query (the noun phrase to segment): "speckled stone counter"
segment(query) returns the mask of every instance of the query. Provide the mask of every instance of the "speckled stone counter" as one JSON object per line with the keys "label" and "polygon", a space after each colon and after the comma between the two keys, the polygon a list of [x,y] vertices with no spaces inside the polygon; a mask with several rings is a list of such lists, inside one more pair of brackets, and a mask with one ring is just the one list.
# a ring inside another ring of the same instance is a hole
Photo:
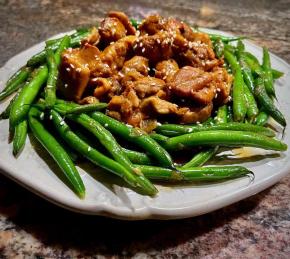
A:
{"label": "speckled stone counter", "polygon": [[[80,215],[59,208],[37,197],[0,174],[0,258],[63,258],[106,257],[110,258],[123,257],[148,258],[152,257],[165,258],[187,257],[194,258],[290,258],[290,176],[286,177],[276,185],[252,197],[230,206],[206,215],[184,220],[128,222],[109,219],[101,217]],[[112,9],[122,10],[139,19],[151,12],[158,12],[166,16],[170,15],[178,17],[204,27],[219,29],[241,35],[249,35],[256,43],[264,45],[279,56],[290,62],[290,1],[285,0],[277,1],[180,1],[173,0],[165,1],[139,1],[135,0],[119,1],[87,1],[17,0],[0,0],[0,65],[17,53],[38,42],[57,33],[85,25],[93,24]]]}

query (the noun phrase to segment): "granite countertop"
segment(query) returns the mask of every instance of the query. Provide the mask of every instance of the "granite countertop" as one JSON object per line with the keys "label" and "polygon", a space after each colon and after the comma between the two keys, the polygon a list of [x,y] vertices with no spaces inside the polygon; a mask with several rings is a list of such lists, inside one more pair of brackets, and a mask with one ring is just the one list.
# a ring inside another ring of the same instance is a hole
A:
{"label": "granite countertop", "polygon": [[[183,220],[169,221],[152,221],[130,222],[115,220],[101,217],[80,215],[62,209],[47,202],[0,175],[0,258],[60,258],[107,257],[111,258],[135,256],[135,258],[153,257],[168,258],[184,257],[207,258],[290,258],[290,174],[272,187],[254,196],[227,207],[206,215]],[[290,63],[290,0],[273,1],[269,0],[259,1],[178,1],[174,0],[164,1],[116,1],[104,0],[100,1],[46,0],[18,0],[0,0],[0,65],[19,52],[42,40],[57,33],[86,25],[91,25],[104,16],[107,11],[112,9],[124,11],[130,15],[140,18],[152,12],[175,16],[201,26],[218,29],[241,35],[249,35],[258,44],[267,46],[270,50]]]}

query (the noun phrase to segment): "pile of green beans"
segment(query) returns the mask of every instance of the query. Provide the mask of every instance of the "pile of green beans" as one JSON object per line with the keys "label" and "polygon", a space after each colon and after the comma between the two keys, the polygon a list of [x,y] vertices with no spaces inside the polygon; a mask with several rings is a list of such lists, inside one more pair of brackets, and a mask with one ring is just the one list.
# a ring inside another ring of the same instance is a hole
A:
{"label": "pile of green beans", "polygon": [[[9,127],[13,141],[13,155],[18,156],[24,147],[29,129],[61,169],[69,187],[81,198],[85,198],[85,186],[75,164],[81,156],[106,171],[122,179],[132,188],[143,195],[154,196],[158,193],[158,189],[154,186],[153,181],[187,182],[217,181],[249,176],[254,173],[242,166],[203,166],[218,153],[221,147],[238,147],[247,146],[279,151],[287,150],[287,145],[275,138],[275,131],[264,126],[270,116],[285,127],[286,121],[283,115],[275,105],[275,95],[274,80],[282,77],[283,73],[272,68],[268,50],[263,47],[263,59],[261,65],[256,57],[247,51],[242,41],[246,37],[230,37],[214,34],[209,34],[217,58],[224,59],[226,68],[233,74],[232,101],[217,107],[215,117],[211,117],[205,122],[201,124],[186,125],[176,124],[161,124],[150,134],[114,119],[106,115],[107,103],[98,103],[82,105],[57,98],[57,83],[62,51],[69,47],[74,48],[80,46],[80,42],[89,35],[90,29],[80,29],[71,35],[47,41],[45,49],[31,57],[24,67],[20,68],[7,82],[5,87],[0,94],[0,101],[17,92],[5,110],[0,115],[0,119],[9,119]],[[191,159],[181,164],[174,163],[173,154],[180,150],[191,153]],[[131,18],[132,25],[138,29],[139,22]],[[124,147],[120,143],[119,138],[127,142],[128,146]]]}

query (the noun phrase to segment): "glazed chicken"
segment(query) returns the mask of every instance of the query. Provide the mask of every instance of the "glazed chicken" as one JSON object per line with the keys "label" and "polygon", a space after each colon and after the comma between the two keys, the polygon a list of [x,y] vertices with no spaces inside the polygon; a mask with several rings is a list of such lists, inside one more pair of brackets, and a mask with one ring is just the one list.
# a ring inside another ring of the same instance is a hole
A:
{"label": "glazed chicken", "polygon": [[107,114],[119,120],[147,131],[152,131],[159,121],[169,121],[179,123],[191,123],[202,122],[209,118],[214,107],[225,103],[229,100],[232,78],[223,67],[223,60],[216,57],[210,40],[207,34],[193,31],[188,25],[173,18],[164,18],[158,15],[152,15],[143,20],[136,31],[127,16],[120,12],[110,12],[106,18],[102,21],[98,29],[93,29],[87,39],[83,41],[81,47],[77,49],[67,49],[62,55],[62,62],[60,68],[61,82],[59,89],[66,98],[82,104],[103,101],[108,103]]}

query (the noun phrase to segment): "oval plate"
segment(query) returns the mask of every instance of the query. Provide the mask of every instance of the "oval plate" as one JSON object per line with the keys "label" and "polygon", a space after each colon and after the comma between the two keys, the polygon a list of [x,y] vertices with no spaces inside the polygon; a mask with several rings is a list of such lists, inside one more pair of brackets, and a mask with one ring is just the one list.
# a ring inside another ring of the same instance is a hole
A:
{"label": "oval plate", "polygon": [[[0,148],[1,152],[0,161],[0,172],[36,194],[60,206],[80,213],[100,215],[129,220],[152,219],[173,219],[191,217],[207,213],[228,205],[260,192],[278,181],[290,171],[290,149],[283,153],[267,152],[258,149],[248,148],[234,150],[234,154],[241,154],[235,157],[230,153],[219,154],[219,159],[214,164],[241,164],[251,169],[255,174],[255,180],[250,182],[249,178],[245,178],[211,184],[163,185],[157,185],[159,192],[158,196],[153,198],[140,195],[125,187],[119,187],[117,179],[102,170],[87,163],[83,163],[77,166],[86,187],[86,198],[82,200],[78,199],[66,185],[60,180],[58,169],[54,162],[30,134],[22,154],[17,159],[12,156],[12,145],[8,143],[8,120],[0,121]],[[281,79],[277,80],[275,85],[280,109],[286,117],[286,121],[290,122],[288,110],[290,106],[290,89],[287,84],[290,80],[290,66],[284,61],[271,53],[272,67],[286,73]],[[44,41],[13,57],[0,69],[1,90],[8,78],[34,54],[42,50],[44,46]],[[248,41],[244,41],[247,49],[261,60],[262,56],[262,49]],[[287,127],[283,137],[285,143],[290,144],[289,133],[289,127]],[[0,111],[4,110],[10,100],[0,103]],[[230,34],[214,30],[205,30],[209,32],[230,36]],[[281,137],[282,129],[274,123],[278,136]]]}

